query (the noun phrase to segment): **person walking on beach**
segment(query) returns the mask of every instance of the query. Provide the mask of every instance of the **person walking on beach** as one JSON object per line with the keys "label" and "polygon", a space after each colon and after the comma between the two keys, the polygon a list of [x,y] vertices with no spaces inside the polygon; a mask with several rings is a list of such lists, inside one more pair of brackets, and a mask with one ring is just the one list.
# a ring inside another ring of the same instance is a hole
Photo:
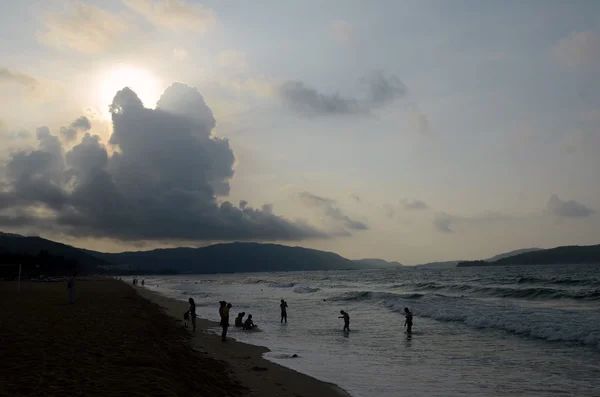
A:
{"label": "person walking on beach", "polygon": [[412,332],[413,319],[413,315],[411,311],[406,307],[404,308],[405,316],[405,321],[404,325],[407,329],[407,334],[411,334]]}
{"label": "person walking on beach", "polygon": [[196,330],[196,309],[195,302],[193,298],[189,298],[188,303],[189,301],[189,309],[187,313],[188,314],[192,324],[192,331],[195,332]]}
{"label": "person walking on beach", "polygon": [[285,302],[282,298],[281,300],[280,306],[281,310],[281,323],[284,323],[284,321],[287,325],[287,306],[288,308],[287,302]]}
{"label": "person walking on beach", "polygon": [[144,278],[141,283],[142,287],[144,286],[145,282]]}
{"label": "person walking on beach", "polygon": [[343,331],[345,332],[349,332],[350,330],[349,325],[350,321],[349,314],[343,310],[342,310],[339,312],[343,315],[338,318],[343,318],[344,320],[344,326]]}
{"label": "person walking on beach", "polygon": [[69,304],[73,304],[74,302],[75,297],[74,296],[75,278],[76,274],[74,272],[73,274],[68,280],[67,284],[68,292],[68,296]]}

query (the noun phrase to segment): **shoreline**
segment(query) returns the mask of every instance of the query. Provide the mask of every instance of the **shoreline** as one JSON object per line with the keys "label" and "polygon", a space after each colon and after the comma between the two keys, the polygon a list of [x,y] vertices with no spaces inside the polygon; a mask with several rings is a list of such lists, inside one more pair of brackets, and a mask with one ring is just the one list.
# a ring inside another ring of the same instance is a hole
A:
{"label": "shoreline", "polygon": [[[337,385],[321,380],[268,360],[262,356],[271,350],[266,347],[240,342],[229,336],[226,343],[221,342],[220,336],[207,332],[208,329],[218,327],[218,323],[198,316],[196,321],[197,329],[195,335],[191,333],[191,343],[194,349],[227,363],[238,380],[252,391],[252,395],[257,396],[302,397],[352,397],[349,393]],[[165,313],[176,319],[177,323],[183,326],[182,314],[187,310],[187,302],[170,298],[144,287],[134,288],[140,296],[161,307]]]}

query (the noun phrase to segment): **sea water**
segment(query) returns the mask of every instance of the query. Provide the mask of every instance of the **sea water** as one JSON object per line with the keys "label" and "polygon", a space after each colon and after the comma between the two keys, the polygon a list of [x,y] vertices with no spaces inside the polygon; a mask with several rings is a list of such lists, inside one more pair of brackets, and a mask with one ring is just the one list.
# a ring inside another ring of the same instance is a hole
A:
{"label": "sea water", "polygon": [[[265,358],[325,381],[337,384],[355,397],[430,396],[600,396],[600,266],[566,266],[534,267],[530,266],[425,270],[406,268],[389,270],[267,273],[221,275],[190,275],[146,278],[146,286],[170,297],[182,300],[195,299],[198,316],[218,321],[218,301],[225,300],[232,303],[230,322],[242,311],[252,315],[259,331],[242,331],[232,326],[229,335],[241,341],[268,347],[271,351]],[[405,334],[403,308],[408,306],[414,314],[413,335]],[[288,325],[280,323],[280,298],[288,302]],[[348,311],[351,320],[349,333],[342,332],[343,320],[338,318],[340,310]]]}

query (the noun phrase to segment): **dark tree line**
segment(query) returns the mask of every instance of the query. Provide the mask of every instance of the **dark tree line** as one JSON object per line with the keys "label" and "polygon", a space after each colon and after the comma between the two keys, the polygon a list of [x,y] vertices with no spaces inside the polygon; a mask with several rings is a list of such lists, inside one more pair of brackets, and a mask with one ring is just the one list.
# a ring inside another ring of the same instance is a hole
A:
{"label": "dark tree line", "polygon": [[17,279],[19,270],[19,264],[21,264],[21,279],[36,278],[41,276],[48,277],[54,277],[69,276],[80,269],[79,268],[77,261],[65,258],[63,256],[53,255],[44,250],[40,250],[36,255],[8,252],[0,249],[0,265],[15,265],[13,266],[0,266],[0,278],[6,280]]}

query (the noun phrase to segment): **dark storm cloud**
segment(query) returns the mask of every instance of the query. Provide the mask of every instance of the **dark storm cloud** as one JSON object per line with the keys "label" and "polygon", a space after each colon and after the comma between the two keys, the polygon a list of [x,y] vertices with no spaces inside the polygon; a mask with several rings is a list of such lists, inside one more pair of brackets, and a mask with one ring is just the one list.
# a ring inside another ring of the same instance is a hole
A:
{"label": "dark storm cloud", "polygon": [[72,141],[76,139],[79,131],[84,132],[88,132],[91,128],[91,124],[89,120],[84,116],[83,116],[73,121],[69,126],[61,127],[60,132],[61,136],[67,141]]}
{"label": "dark storm cloud", "polygon": [[339,222],[346,228],[353,230],[368,230],[369,228],[367,225],[359,221],[356,221],[350,218],[341,211],[337,206],[336,201],[318,196],[312,194],[308,192],[304,192],[300,194],[301,201],[306,205],[312,207],[317,207],[323,210],[326,216],[337,222]]}
{"label": "dark storm cloud", "polygon": [[397,99],[406,96],[407,90],[404,84],[395,76],[387,76],[381,72],[375,72],[360,79],[360,83],[364,88],[366,92],[363,98],[349,98],[336,94],[324,94],[300,81],[288,81],[282,84],[279,89],[279,95],[281,99],[291,110],[304,115],[325,115],[366,114],[378,108],[385,106]]}
{"label": "dark storm cloud", "polygon": [[596,211],[574,200],[570,200],[564,201],[560,199],[557,195],[553,194],[550,198],[546,206],[546,210],[552,214],[558,217],[587,217],[591,215]]}
{"label": "dark storm cloud", "polygon": [[[79,237],[104,237],[131,241],[148,240],[297,240],[330,236],[301,222],[294,222],[275,215],[270,204],[255,209],[242,200],[238,206],[217,199],[228,194],[235,158],[227,140],[210,136],[216,123],[213,114],[196,89],[176,83],[167,88],[154,110],[145,108],[135,93],[127,88],[118,92],[111,106],[113,130],[109,143],[117,149],[111,155],[97,136],[86,132],[78,144],[65,154],[58,138],[46,126],[37,130],[38,146],[37,150],[14,153],[7,164],[3,187],[0,191],[0,226],[25,226],[39,230],[52,230]],[[90,130],[89,120],[81,117],[67,127],[85,132]]]}

